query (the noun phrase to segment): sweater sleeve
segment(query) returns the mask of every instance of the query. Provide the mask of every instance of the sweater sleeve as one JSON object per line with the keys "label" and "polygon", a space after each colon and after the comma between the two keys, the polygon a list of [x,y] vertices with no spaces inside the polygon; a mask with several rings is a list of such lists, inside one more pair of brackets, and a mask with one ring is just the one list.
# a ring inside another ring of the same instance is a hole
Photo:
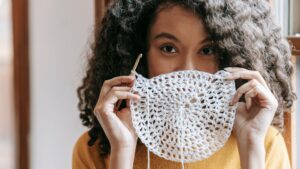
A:
{"label": "sweater sleeve", "polygon": [[106,159],[99,154],[97,148],[97,143],[92,146],[90,146],[89,147],[88,142],[90,138],[87,132],[82,135],[79,138],[76,142],[73,149],[72,160],[72,169],[105,169],[105,163]]}
{"label": "sweater sleeve", "polygon": [[286,146],[284,139],[282,135],[278,130],[273,127],[272,126],[269,130],[268,134],[265,141],[266,155],[266,168],[269,169],[291,169],[289,158]]}

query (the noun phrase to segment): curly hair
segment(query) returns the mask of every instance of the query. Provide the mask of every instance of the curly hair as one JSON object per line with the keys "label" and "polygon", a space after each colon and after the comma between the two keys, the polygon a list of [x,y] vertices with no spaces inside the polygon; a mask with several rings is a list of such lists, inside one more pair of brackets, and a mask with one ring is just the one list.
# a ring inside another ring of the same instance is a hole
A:
{"label": "curly hair", "polygon": [[[88,143],[91,147],[98,139],[99,153],[106,156],[110,151],[110,144],[102,128],[93,113],[93,109],[96,104],[104,81],[120,75],[128,75],[138,54],[143,53],[147,58],[148,42],[148,33],[159,11],[174,5],[179,5],[193,12],[202,18],[208,32],[215,44],[218,57],[222,64],[219,69],[229,66],[241,67],[246,69],[258,71],[263,77],[278,101],[279,105],[274,118],[272,124],[280,129],[283,129],[283,113],[292,106],[296,96],[292,89],[291,82],[291,76],[294,70],[291,60],[291,50],[290,46],[281,34],[281,29],[275,23],[271,14],[269,3],[265,0],[154,0],[116,0],[109,5],[104,17],[100,23],[96,24],[96,37],[91,47],[93,52],[88,57],[88,62],[86,74],[81,85],[77,90],[79,101],[78,107],[80,111],[80,115],[83,125],[90,128],[89,133],[90,139]],[[148,71],[146,59],[142,59],[137,69],[143,76],[148,77]],[[239,86],[246,81],[242,81],[236,86]]]}

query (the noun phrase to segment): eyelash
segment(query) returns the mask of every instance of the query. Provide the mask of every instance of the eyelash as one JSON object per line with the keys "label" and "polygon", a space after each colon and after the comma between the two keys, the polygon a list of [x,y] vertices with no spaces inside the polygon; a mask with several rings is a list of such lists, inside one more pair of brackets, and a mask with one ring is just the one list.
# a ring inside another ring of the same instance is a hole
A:
{"label": "eyelash", "polygon": [[[211,45],[206,45],[208,46],[204,46],[200,51],[201,54],[204,55],[211,55],[215,53],[215,50],[213,46]],[[209,49],[212,51],[208,54],[205,54],[203,53],[204,49]]]}
{"label": "eyelash", "polygon": [[174,53],[172,52],[168,52],[163,49],[166,47],[171,47],[176,50],[174,51],[178,51],[177,50],[174,46],[173,48],[173,45],[167,44],[162,46],[161,45],[160,50],[163,51],[165,53]]}
{"label": "eyelash", "polygon": [[[199,53],[202,55],[210,55],[214,54],[215,51],[213,46],[212,45],[208,45],[206,46],[205,46],[201,49],[200,49]],[[164,50],[166,46],[167,47],[172,47],[172,48],[176,50],[174,51],[178,51],[175,46],[174,48],[173,45],[167,44],[162,46],[161,45],[160,50],[163,51],[165,53],[171,54],[169,53],[175,53],[173,52],[168,52]],[[208,54],[205,54],[203,53],[204,49],[207,49],[208,48],[212,51]]]}

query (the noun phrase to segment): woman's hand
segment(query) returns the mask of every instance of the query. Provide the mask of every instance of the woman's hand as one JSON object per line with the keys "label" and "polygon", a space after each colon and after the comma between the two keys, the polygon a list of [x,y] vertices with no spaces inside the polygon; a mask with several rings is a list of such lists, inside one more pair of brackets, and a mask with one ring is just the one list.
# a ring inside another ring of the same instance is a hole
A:
{"label": "woman's hand", "polygon": [[[225,70],[231,73],[226,79],[229,80],[241,79],[245,79],[250,80],[238,88],[232,100],[231,104],[238,104],[237,108],[237,112],[234,126],[233,130],[238,139],[246,139],[252,141],[259,139],[264,139],[267,131],[272,121],[278,106],[277,100],[268,87],[265,81],[261,75],[258,71],[253,71],[242,68],[234,67],[225,68]],[[238,102],[242,95],[246,96],[245,97],[245,102]]]}
{"label": "woman's hand", "polygon": [[[245,79],[249,80],[248,82],[239,87],[233,97],[231,104],[237,104],[237,111],[233,129],[234,134],[236,135],[242,169],[252,169],[265,168],[265,154],[264,139],[268,129],[272,121],[278,106],[277,100],[268,87],[265,81],[258,71],[253,71],[242,68],[234,67],[229,68],[224,69],[231,73],[226,79],[230,80],[241,79]],[[245,97],[245,102],[238,102],[242,95],[246,96]]]}
{"label": "woman's hand", "polygon": [[[122,99],[135,99],[135,100],[139,99],[139,96],[130,92],[130,90],[135,78],[134,76],[121,76],[110,79],[104,82],[96,105],[94,109],[94,114],[97,118],[103,129],[110,143],[112,149],[116,151],[127,149],[133,150],[135,148],[137,140],[137,136],[132,125],[130,108],[128,106],[128,100],[127,100],[127,107],[119,111],[116,110],[116,104],[118,100]],[[120,86],[125,83],[130,85],[128,86]]]}

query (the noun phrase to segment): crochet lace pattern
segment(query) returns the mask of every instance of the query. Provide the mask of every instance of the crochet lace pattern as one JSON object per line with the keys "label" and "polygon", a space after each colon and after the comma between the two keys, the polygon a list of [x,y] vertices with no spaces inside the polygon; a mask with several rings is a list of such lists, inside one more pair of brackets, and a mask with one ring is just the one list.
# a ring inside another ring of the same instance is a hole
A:
{"label": "crochet lace pattern", "polygon": [[224,146],[230,136],[234,122],[236,110],[236,105],[230,106],[229,103],[233,96],[236,90],[234,81],[223,79],[229,72],[220,70],[214,74],[196,70],[183,70],[159,75],[148,79],[134,71],[136,79],[131,90],[132,93],[138,93],[141,98],[139,101],[130,100],[130,108],[133,125],[139,138],[148,149],[155,154],[168,160],[179,162],[192,162],[207,158]]}

